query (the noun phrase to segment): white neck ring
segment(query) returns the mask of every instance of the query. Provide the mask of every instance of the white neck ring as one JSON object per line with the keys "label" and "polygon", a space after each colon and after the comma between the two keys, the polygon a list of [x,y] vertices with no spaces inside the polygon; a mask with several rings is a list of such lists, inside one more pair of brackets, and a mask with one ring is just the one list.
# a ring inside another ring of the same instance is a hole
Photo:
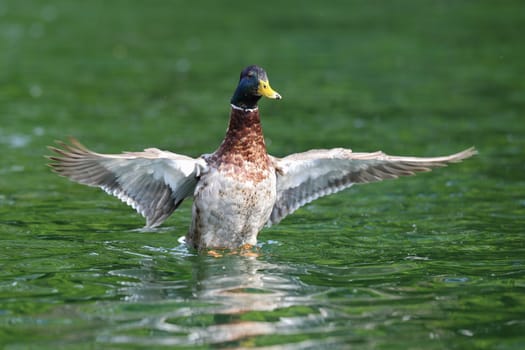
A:
{"label": "white neck ring", "polygon": [[242,111],[247,112],[254,112],[258,110],[258,106],[257,106],[254,108],[244,108],[237,106],[233,104],[231,104],[231,106],[233,109]]}

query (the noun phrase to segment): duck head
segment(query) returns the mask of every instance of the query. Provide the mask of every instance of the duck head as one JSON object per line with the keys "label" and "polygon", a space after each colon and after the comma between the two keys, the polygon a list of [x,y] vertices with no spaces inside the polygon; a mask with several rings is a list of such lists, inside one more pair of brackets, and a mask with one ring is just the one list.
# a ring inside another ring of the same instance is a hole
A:
{"label": "duck head", "polygon": [[272,89],[269,83],[267,75],[264,69],[255,65],[252,65],[245,68],[241,73],[239,83],[230,102],[239,107],[248,109],[256,107],[259,99],[263,96],[272,99],[282,99],[281,95]]}

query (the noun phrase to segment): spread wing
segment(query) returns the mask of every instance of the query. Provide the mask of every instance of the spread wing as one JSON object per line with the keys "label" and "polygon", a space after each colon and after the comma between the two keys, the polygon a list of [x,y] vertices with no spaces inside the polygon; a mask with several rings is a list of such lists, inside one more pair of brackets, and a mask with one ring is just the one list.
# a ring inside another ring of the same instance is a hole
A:
{"label": "spread wing", "polygon": [[142,152],[129,152],[121,154],[98,154],[87,149],[74,138],[70,138],[71,145],[61,142],[57,142],[61,148],[47,147],[59,155],[47,157],[53,162],[49,166],[57,173],[79,183],[100,188],[134,208],[139,213],[146,218],[146,227],[154,227],[162,224],[182,202],[186,198],[192,196],[200,173],[206,169],[206,162],[201,158],[196,159],[153,148],[146,149]]}
{"label": "spread wing", "polygon": [[458,162],[478,153],[473,147],[458,153],[447,156],[430,158],[391,156],[380,151],[371,153],[355,153],[348,149],[337,148],[328,150],[313,150],[302,153],[293,154],[281,159],[273,158],[277,174],[277,199],[267,225],[275,224],[302,206],[320,197],[341,191],[357,183],[364,183],[380,181],[401,176],[413,175],[417,172],[428,171],[432,168],[445,166],[449,163]]}

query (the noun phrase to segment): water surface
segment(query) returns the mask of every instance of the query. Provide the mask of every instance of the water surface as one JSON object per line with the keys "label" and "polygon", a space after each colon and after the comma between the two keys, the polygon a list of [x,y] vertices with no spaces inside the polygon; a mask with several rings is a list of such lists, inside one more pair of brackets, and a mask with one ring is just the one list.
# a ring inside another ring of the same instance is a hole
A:
{"label": "water surface", "polygon": [[[0,1],[0,307],[0,344],[7,349],[261,348],[268,349],[521,349],[525,347],[525,197],[524,50],[522,42],[525,8],[518,0],[496,6],[490,1],[390,2],[386,1],[251,3],[248,11],[234,1],[208,2],[196,9],[194,2],[130,2],[8,1]],[[254,62],[266,68],[273,86],[285,99],[260,103],[265,134],[270,153],[279,156],[308,149],[346,146],[355,150],[426,156],[447,154],[475,145],[481,153],[475,159],[414,177],[361,186],[315,202],[261,233],[256,256],[228,255],[218,258],[193,252],[178,242],[190,224],[191,203],[184,203],[160,230],[142,231],[143,220],[129,208],[98,190],[76,185],[51,173],[45,166],[46,145],[72,134],[98,152],[108,153],[154,146],[193,156],[215,150],[226,129],[230,96],[241,68]]]}

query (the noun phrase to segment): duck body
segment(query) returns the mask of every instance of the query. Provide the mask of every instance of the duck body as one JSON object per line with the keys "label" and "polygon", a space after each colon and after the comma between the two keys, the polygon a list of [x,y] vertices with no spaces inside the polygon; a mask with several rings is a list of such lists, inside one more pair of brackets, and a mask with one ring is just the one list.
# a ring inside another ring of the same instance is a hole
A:
{"label": "duck body", "polygon": [[195,188],[192,211],[192,223],[186,238],[187,243],[194,247],[209,247],[234,248],[246,245],[256,245],[257,235],[269,219],[276,197],[276,181],[275,170],[266,150],[258,109],[246,109],[232,107],[230,118],[230,123],[225,139],[217,151],[211,155],[204,157],[208,171],[201,176]]}
{"label": "duck body", "polygon": [[196,249],[221,248],[232,249],[256,244],[258,234],[264,227],[276,224],[302,206],[320,197],[341,191],[355,184],[369,183],[413,174],[460,161],[478,153],[473,147],[454,154],[438,157],[420,157],[390,156],[380,151],[368,153],[357,153],[345,148],[311,150],[279,158],[271,156],[267,152],[261,125],[258,102],[261,97],[280,100],[280,95],[271,88],[265,70],[256,66],[249,66],[241,72],[239,82],[231,100],[230,122],[223,141],[214,153],[195,158],[153,148],[138,152],[127,152],[120,154],[100,154],[90,150],[71,137],[70,144],[58,142],[61,147],[48,147],[59,156],[47,157],[53,162],[49,165],[59,174],[79,183],[100,188],[131,206],[146,218],[146,227],[156,227],[162,224],[186,198],[193,198],[191,225],[186,236],[186,242]]}

